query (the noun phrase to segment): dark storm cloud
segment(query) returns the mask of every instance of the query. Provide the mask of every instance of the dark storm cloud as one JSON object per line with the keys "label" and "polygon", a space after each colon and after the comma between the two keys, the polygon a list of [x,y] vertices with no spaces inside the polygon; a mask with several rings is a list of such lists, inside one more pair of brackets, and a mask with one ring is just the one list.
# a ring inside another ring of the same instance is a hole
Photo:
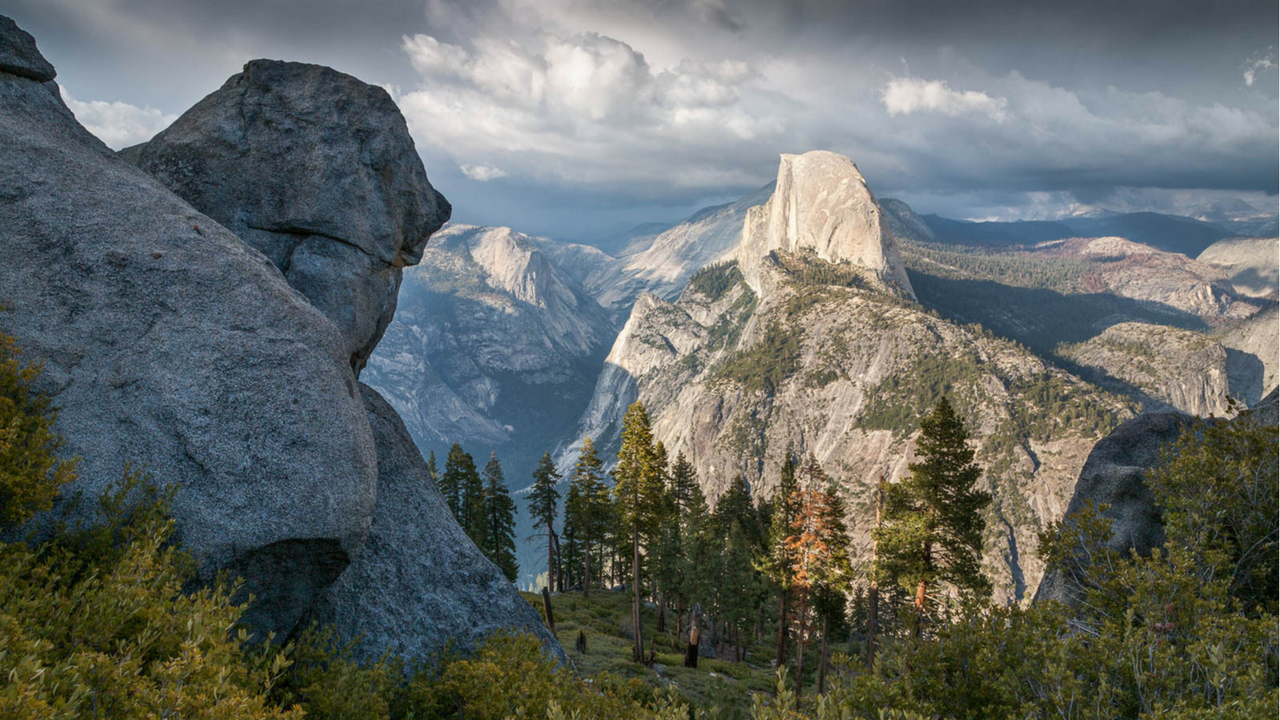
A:
{"label": "dark storm cloud", "polygon": [[579,235],[628,223],[642,211],[673,217],[692,204],[754,189],[772,177],[778,153],[823,148],[851,154],[880,194],[898,194],[954,209],[959,197],[1015,212],[1019,193],[1029,208],[1086,197],[1115,197],[1118,188],[1212,189],[1276,193],[1277,118],[1274,2],[1016,2],[1011,0],[830,2],[825,0],[392,0],[375,4],[353,0],[9,0],[5,10],[37,36],[82,122],[117,146],[144,139],[253,58],[263,56],[327,63],[394,91],[434,177],[457,198],[459,219],[510,223],[528,230]]}

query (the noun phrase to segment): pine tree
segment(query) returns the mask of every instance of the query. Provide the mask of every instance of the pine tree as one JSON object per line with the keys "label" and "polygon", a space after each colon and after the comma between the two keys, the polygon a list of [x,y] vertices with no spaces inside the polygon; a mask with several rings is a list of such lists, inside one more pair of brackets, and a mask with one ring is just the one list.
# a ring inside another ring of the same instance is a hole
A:
{"label": "pine tree", "polygon": [[659,501],[662,491],[662,470],[652,436],[648,413],[638,400],[630,406],[624,417],[618,461],[614,471],[614,493],[618,518],[630,537],[633,602],[632,606],[633,638],[633,660],[643,662],[644,652],[640,606],[641,588],[641,537],[650,533],[659,510]]}
{"label": "pine tree", "polygon": [[[838,599],[843,614],[843,601],[851,573],[846,547],[847,537],[844,521],[844,510],[833,485],[811,453],[801,467],[799,487],[793,496],[796,513],[792,523],[792,533],[786,540],[792,563],[794,616],[796,628],[797,652],[796,674],[797,694],[801,692],[802,684],[805,639],[813,632],[815,620],[827,620],[820,616],[824,602],[828,611]],[[819,617],[814,618],[817,609]]]}
{"label": "pine tree", "polygon": [[429,454],[427,462],[427,477],[431,482],[439,487],[440,475],[433,449]]}
{"label": "pine tree", "polygon": [[462,489],[468,474],[475,472],[474,462],[471,456],[463,451],[459,443],[454,443],[451,447],[445,463],[444,471],[439,476],[438,487],[456,521],[463,525]]}
{"label": "pine tree", "polygon": [[798,512],[795,505],[798,490],[795,462],[792,447],[788,445],[781,471],[778,487],[773,496],[767,554],[764,559],[764,569],[775,585],[778,595],[778,624],[776,648],[776,667],[783,667],[786,651],[791,589],[794,581],[793,572],[793,558],[786,540],[792,535],[792,525]]}
{"label": "pine tree", "polygon": [[484,554],[499,567],[507,578],[514,582],[517,578],[519,569],[516,556],[515,535],[515,504],[510,495],[501,466],[494,452],[484,468],[484,511],[486,523]]}
{"label": "pine tree", "polygon": [[[608,487],[604,481],[603,464],[598,456],[593,440],[584,437],[569,485],[565,506],[565,517],[563,531],[565,538],[565,564],[572,568],[575,562],[581,565],[571,575],[582,584],[584,596],[589,596],[591,584],[603,582],[603,559],[612,521],[612,507]],[[573,548],[574,559],[570,560],[569,548]]]}
{"label": "pine tree", "polygon": [[900,482],[885,486],[883,526],[874,531],[881,572],[915,595],[916,635],[920,635],[931,590],[940,584],[948,585],[958,592],[984,598],[991,593],[990,581],[981,573],[980,558],[985,521],[981,513],[991,502],[991,494],[973,488],[983,472],[973,461],[974,453],[968,446],[968,434],[945,396],[921,421],[917,452],[922,461],[909,465],[909,475]]}
{"label": "pine tree", "polygon": [[461,516],[458,520],[466,533],[479,548],[483,549],[489,544],[488,533],[488,519],[486,511],[486,492],[485,485],[471,456],[466,453],[459,491],[459,501]]}
{"label": "pine tree", "polygon": [[530,489],[529,511],[534,523],[534,529],[545,530],[546,536],[547,563],[548,575],[547,587],[554,590],[557,573],[556,551],[558,546],[558,539],[554,527],[559,505],[560,493],[557,487],[561,474],[557,471],[549,453],[544,452],[533,474],[533,483]]}

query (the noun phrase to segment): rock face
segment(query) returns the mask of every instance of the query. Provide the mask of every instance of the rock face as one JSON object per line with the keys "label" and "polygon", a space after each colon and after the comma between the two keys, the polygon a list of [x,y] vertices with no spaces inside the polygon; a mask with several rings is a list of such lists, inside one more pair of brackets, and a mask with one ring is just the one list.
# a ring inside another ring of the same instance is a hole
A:
{"label": "rock face", "polygon": [[[124,162],[78,124],[52,84],[6,72],[0,75],[0,300],[0,330],[15,337],[27,356],[44,364],[41,386],[59,409],[58,430],[66,437],[65,453],[82,457],[78,479],[65,492],[95,498],[131,466],[179,488],[173,508],[182,544],[198,558],[204,578],[223,567],[248,572],[249,589],[264,600],[256,620],[271,630],[290,627],[318,587],[331,583],[363,546],[374,508],[377,468],[373,439],[350,367],[348,349],[329,321],[292,288],[264,256],[137,169]],[[15,55],[8,31],[0,55]]]}
{"label": "rock face", "polygon": [[396,317],[363,376],[398,410],[419,446],[442,457],[451,443],[458,442],[475,454],[496,450],[515,488],[530,474],[538,457],[568,433],[589,399],[599,365],[615,332],[606,312],[546,254],[543,243],[509,229],[451,225],[434,236],[419,266],[407,269]]}
{"label": "rock face", "polygon": [[[1145,413],[1123,424],[1095,446],[1084,466],[1065,517],[1078,513],[1090,502],[1096,507],[1110,506],[1100,514],[1111,521],[1112,535],[1107,545],[1111,550],[1123,553],[1131,548],[1145,556],[1164,542],[1164,531],[1160,512],[1145,481],[1145,472],[1161,462],[1161,448],[1175,441],[1195,421],[1190,416],[1176,412]],[[1056,600],[1072,604],[1080,602],[1080,584],[1069,571],[1046,574],[1036,592],[1035,601]],[[1276,425],[1278,394],[1274,391],[1246,414],[1264,425]]]}
{"label": "rock face", "polygon": [[366,548],[325,594],[307,619],[334,626],[343,643],[355,642],[358,657],[374,661],[386,651],[397,657],[431,658],[452,642],[461,648],[473,646],[497,629],[519,627],[535,633],[553,653],[563,655],[557,643],[543,627],[537,611],[514,591],[502,572],[481,554],[451,516],[447,504],[428,475],[425,461],[396,412],[376,391],[362,384],[361,391],[376,441],[379,469],[377,505]]}
{"label": "rock face", "polygon": [[429,236],[449,219],[451,207],[429,182],[402,116],[387,92],[327,67],[256,59],[146,144],[122,151],[123,155],[267,256],[299,291],[340,329],[352,363],[358,374],[394,315],[402,268],[417,263]]}
{"label": "rock face", "polygon": [[633,305],[642,293],[651,293],[667,300],[675,300],[694,273],[706,265],[732,258],[741,240],[744,220],[749,209],[764,204],[773,192],[771,184],[733,203],[704,208],[677,224],[649,236],[638,236],[614,257],[594,247],[539,239],[544,252],[553,258],[558,267],[571,276],[606,310],[617,325],[624,323]]}
{"label": "rock face", "polygon": [[748,211],[737,256],[739,266],[748,285],[760,296],[765,291],[760,267],[771,251],[796,253],[804,249],[811,249],[818,258],[830,262],[848,262],[869,270],[887,284],[894,286],[914,298],[913,292],[883,212],[856,166],[849,158],[827,151],[814,151],[799,155],[782,155],[774,192],[765,205]]}
{"label": "rock face", "polygon": [[1087,342],[1063,348],[1061,354],[1075,363],[1094,370],[1099,383],[1106,386],[1109,380],[1120,380],[1117,391],[1136,390],[1143,398],[1146,410],[1175,409],[1201,417],[1230,415],[1228,397],[1232,394],[1228,376],[1228,352],[1222,345],[1206,334],[1172,327],[1145,323],[1122,322],[1111,326]]}
{"label": "rock face", "polygon": [[79,478],[65,492],[89,500],[68,508],[92,523],[96,498],[130,466],[178,488],[172,509],[181,545],[193,554],[206,581],[222,570],[244,577],[256,601],[245,618],[256,630],[288,634],[305,615],[331,619],[340,637],[360,640],[366,657],[391,652],[414,661],[452,637],[463,651],[491,629],[513,627],[544,635],[537,616],[456,526],[424,473],[421,458],[392,409],[355,379],[354,371],[389,319],[402,264],[416,260],[428,235],[447,216],[447,203],[431,189],[386,93],[324,68],[257,61],[186,117],[165,141],[130,153],[221,214],[248,236],[249,243],[110,150],[80,126],[62,102],[29,37],[0,20],[0,223],[0,328],[45,367],[39,388],[57,405],[66,453],[81,456]]}
{"label": "rock face", "polygon": [[1274,237],[1257,238],[1227,238],[1219,241],[1207,248],[1196,258],[1198,262],[1218,267],[1227,274],[1236,292],[1243,296],[1275,299],[1280,292],[1280,240]]}
{"label": "rock face", "polygon": [[56,76],[56,70],[42,55],[37,48],[34,38],[17,26],[13,19],[0,15],[0,72],[6,73],[41,82],[52,81]]}
{"label": "rock face", "polygon": [[1268,309],[1257,314],[1225,332],[1220,339],[1227,352],[1227,365],[1232,395],[1252,406],[1278,387],[1278,365],[1280,365],[1280,315],[1274,305]]}

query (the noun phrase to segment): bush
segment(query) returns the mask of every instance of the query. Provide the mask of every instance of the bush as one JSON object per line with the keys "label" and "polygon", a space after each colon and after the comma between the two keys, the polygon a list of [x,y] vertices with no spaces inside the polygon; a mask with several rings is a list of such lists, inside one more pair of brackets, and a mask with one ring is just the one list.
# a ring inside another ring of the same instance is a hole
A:
{"label": "bush", "polygon": [[75,477],[75,462],[59,459],[56,454],[63,442],[52,430],[56,415],[47,397],[32,391],[31,387],[41,373],[38,363],[21,363],[21,353],[11,337],[0,333],[0,525],[23,523],[36,512],[50,509],[60,487]]}

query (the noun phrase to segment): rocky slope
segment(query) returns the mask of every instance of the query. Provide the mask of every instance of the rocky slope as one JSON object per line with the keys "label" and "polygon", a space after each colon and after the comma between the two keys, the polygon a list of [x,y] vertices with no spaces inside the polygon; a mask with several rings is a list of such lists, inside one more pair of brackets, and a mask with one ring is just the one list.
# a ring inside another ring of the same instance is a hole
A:
{"label": "rocky slope", "polygon": [[406,269],[397,314],[365,371],[364,380],[382,394],[400,414],[419,447],[442,458],[452,442],[460,442],[475,455],[496,450],[506,466],[511,483],[519,488],[540,455],[566,435],[589,400],[599,365],[616,331],[604,310],[547,255],[544,243],[508,229],[453,225],[434,235],[418,266]]}
{"label": "rocky slope", "polygon": [[[828,262],[816,250],[832,239],[819,236],[795,253],[764,243],[754,268],[765,295],[757,295],[736,264],[718,264],[695,275],[677,302],[642,295],[614,344],[578,433],[594,436],[606,454],[615,449],[622,415],[635,398],[644,402],[653,419],[655,436],[673,453],[683,452],[694,462],[712,498],[740,473],[761,493],[770,493],[788,443],[802,453],[811,451],[843,484],[851,500],[855,543],[866,560],[873,488],[881,473],[898,478],[910,460],[917,417],[945,391],[958,404],[976,436],[996,501],[989,522],[986,563],[1002,598],[1020,599],[1042,572],[1034,553],[1036,530],[1063,513],[1080,468],[1093,444],[1128,410],[1125,403],[1044,362],[1016,344],[944,320],[907,299],[883,263]],[[892,237],[880,232],[882,258],[893,258]],[[559,461],[571,463],[574,450],[565,447]]]}
{"label": "rocky slope", "polygon": [[1277,372],[1280,361],[1277,356],[1280,352],[1280,316],[1274,304],[1270,308],[1225,331],[1219,338],[1227,353],[1228,378],[1231,384],[1231,394],[1249,405],[1253,405],[1277,387]]}
{"label": "rocky slope", "polygon": [[616,258],[594,247],[541,239],[543,249],[590,294],[605,308],[619,325],[624,321],[637,298],[646,291],[668,300],[676,298],[694,272],[731,254],[740,243],[745,216],[750,208],[765,204],[773,190],[770,185],[733,203],[702,209],[683,221],[654,235],[637,236]]}
{"label": "rocky slope", "polygon": [[1274,237],[1259,237],[1255,238],[1229,238],[1221,240],[1208,247],[1196,258],[1198,262],[1219,268],[1225,273],[1237,294],[1249,297],[1275,299],[1280,292],[1280,240]]}
{"label": "rocky slope", "polygon": [[[58,429],[66,438],[65,453],[82,457],[79,474],[64,496],[94,498],[129,467],[144,469],[155,482],[178,486],[173,508],[179,540],[195,557],[204,580],[223,570],[243,576],[256,599],[246,619],[258,630],[287,634],[321,599],[339,605],[357,591],[364,614],[402,612],[433,620],[415,628],[420,645],[393,644],[389,635],[368,634],[359,642],[362,654],[405,653],[457,639],[461,648],[484,631],[518,625],[551,640],[498,569],[462,538],[421,470],[421,457],[377,398],[359,389],[354,373],[389,310],[357,298],[345,309],[335,299],[399,276],[397,264],[412,261],[448,208],[431,187],[398,112],[383,91],[327,69],[283,63],[253,63],[174,127],[186,129],[176,173],[157,180],[122,160],[74,121],[31,37],[0,17],[0,305],[0,328],[45,367],[41,389],[60,407]],[[300,236],[291,254],[311,257],[305,284],[268,255],[209,216],[264,219],[269,232]],[[248,122],[221,106],[237,107],[259,92],[271,121],[201,140],[195,130],[204,115]],[[370,564],[395,574],[402,585],[374,595],[335,580]],[[294,149],[352,147],[354,134],[370,129],[367,154],[297,154]],[[327,204],[315,178],[347,178],[352,197]],[[236,194],[192,193],[199,209],[169,190],[168,183],[179,189],[237,188]],[[337,612],[338,636],[354,641],[365,625]],[[385,517],[418,540],[413,544],[385,542]],[[244,176],[262,176],[269,203],[259,204]],[[92,522],[94,502],[67,506]],[[423,565],[436,569],[431,577],[414,572]],[[386,156],[374,148],[408,148]],[[358,244],[359,251],[328,250]]]}
{"label": "rocky slope", "polygon": [[1117,392],[1135,392],[1143,401],[1144,410],[1176,409],[1199,417],[1231,415],[1228,399],[1232,394],[1229,379],[1227,350],[1209,335],[1188,330],[1145,323],[1123,322],[1111,326],[1086,342],[1059,348],[1059,355],[1092,372],[1089,377]]}

